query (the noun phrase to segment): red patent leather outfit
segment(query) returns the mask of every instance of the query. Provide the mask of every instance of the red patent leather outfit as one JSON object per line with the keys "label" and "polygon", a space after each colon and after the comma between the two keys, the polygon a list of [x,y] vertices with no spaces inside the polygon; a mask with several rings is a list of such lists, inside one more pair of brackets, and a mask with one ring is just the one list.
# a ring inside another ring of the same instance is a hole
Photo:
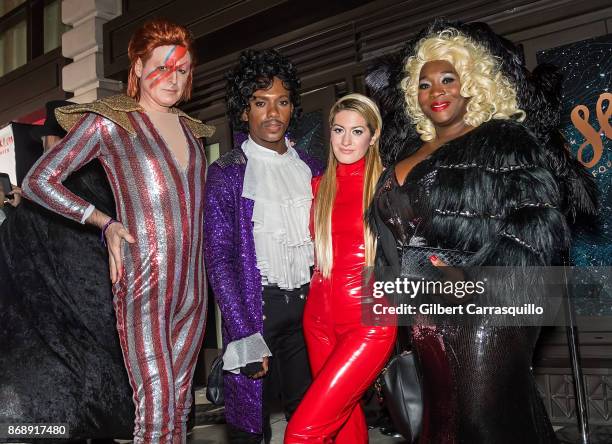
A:
{"label": "red patent leather outfit", "polygon": [[[314,381],[288,424],[285,435],[285,444],[312,443],[359,444],[368,442],[368,434],[364,415],[358,401],[373,382],[387,361],[395,340],[396,326],[369,327],[361,324],[361,302],[362,270],[365,260],[362,198],[364,182],[365,158],[357,162],[349,165],[339,164],[336,171],[337,191],[332,214],[333,267],[330,278],[325,279],[319,271],[315,271],[310,286],[310,291],[304,313],[304,331]],[[313,179],[313,193],[316,197],[320,180],[320,177]]]}

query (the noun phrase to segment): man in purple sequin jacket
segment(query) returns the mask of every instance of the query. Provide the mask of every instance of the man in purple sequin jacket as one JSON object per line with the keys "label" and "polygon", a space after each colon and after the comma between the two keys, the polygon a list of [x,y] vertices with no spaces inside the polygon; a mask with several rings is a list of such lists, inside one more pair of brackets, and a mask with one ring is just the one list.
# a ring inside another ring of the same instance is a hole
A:
{"label": "man in purple sequin jacket", "polygon": [[322,165],[318,161],[296,151],[285,137],[288,128],[299,111],[299,83],[294,65],[275,50],[246,51],[241,54],[238,66],[227,75],[227,91],[228,111],[234,130],[249,131],[248,139],[213,163],[208,170],[205,204],[205,257],[211,287],[221,311],[223,323],[225,411],[229,437],[232,443],[260,443],[262,438],[270,442],[269,408],[272,401],[280,395],[287,418],[293,413],[311,381],[309,365],[302,330],[302,316],[314,259],[312,242],[309,231],[310,206],[312,201],[311,178],[322,173]]}

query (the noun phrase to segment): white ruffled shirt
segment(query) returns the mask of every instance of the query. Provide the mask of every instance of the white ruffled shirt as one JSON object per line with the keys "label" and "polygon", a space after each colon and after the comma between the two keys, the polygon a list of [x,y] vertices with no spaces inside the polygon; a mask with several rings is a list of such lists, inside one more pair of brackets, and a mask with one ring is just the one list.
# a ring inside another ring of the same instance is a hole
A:
{"label": "white ruffled shirt", "polygon": [[254,206],[252,220],[254,224],[253,229],[258,268],[262,277],[262,285],[277,285],[283,289],[296,289],[310,281],[310,268],[314,263],[314,249],[309,230],[310,210],[313,198],[311,186],[312,173],[310,169],[299,157],[297,152],[285,140],[288,150],[283,155],[257,144],[249,137],[241,146],[248,160],[243,185],[242,197],[254,200]]}
{"label": "white ruffled shirt", "polygon": [[[281,155],[256,143],[250,137],[242,145],[242,149],[248,159],[244,179],[242,196],[254,201],[252,221],[258,268],[262,277],[262,285],[275,284],[284,289],[292,289],[297,288],[310,281],[310,268],[314,263],[314,251],[309,229],[310,208],[312,201],[311,179],[312,175],[310,169],[299,157],[296,151],[285,141],[288,151]],[[260,332],[232,342],[227,346],[223,359],[224,364],[223,369],[236,374],[246,365],[253,362],[261,362],[264,357],[273,356]]]}

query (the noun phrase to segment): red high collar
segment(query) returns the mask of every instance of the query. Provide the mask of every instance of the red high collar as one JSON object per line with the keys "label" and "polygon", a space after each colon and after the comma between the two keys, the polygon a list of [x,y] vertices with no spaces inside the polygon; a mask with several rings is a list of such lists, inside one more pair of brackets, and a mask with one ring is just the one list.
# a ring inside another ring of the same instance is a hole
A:
{"label": "red high collar", "polygon": [[356,162],[349,164],[338,163],[336,171],[336,175],[340,177],[347,176],[359,176],[357,175],[363,176],[365,172],[365,156]]}

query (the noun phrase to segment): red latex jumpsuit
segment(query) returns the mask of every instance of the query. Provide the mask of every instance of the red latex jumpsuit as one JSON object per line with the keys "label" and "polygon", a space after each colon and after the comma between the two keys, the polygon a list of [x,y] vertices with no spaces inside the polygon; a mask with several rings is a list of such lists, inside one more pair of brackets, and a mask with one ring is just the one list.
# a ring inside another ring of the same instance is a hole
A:
{"label": "red latex jumpsuit", "polygon": [[[369,327],[361,324],[361,301],[362,271],[365,261],[365,252],[363,230],[363,193],[365,166],[365,157],[353,164],[339,164],[336,171],[337,191],[332,212],[332,230],[333,264],[330,278],[325,278],[318,270],[314,273],[304,314],[304,331],[314,381],[288,424],[285,435],[285,444],[312,443],[358,444],[368,442],[368,434],[364,414],[358,402],[365,391],[373,382],[387,361],[395,340],[396,326]],[[313,193],[316,197],[321,177],[313,178]]]}

